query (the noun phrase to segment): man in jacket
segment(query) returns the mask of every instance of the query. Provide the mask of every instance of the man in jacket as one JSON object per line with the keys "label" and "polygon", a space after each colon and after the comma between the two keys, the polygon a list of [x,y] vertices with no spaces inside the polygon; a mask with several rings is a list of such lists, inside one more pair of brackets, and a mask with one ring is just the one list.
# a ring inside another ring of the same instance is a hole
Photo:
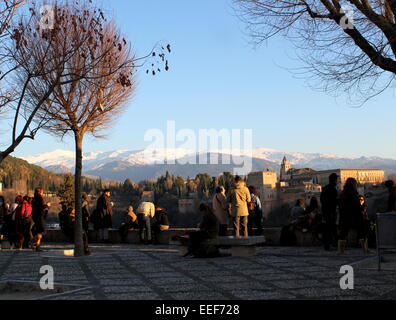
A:
{"label": "man in jacket", "polygon": [[140,230],[139,235],[141,244],[142,243],[148,244],[152,241],[151,228],[151,219],[154,217],[155,213],[155,207],[153,203],[149,202],[141,202],[137,210],[137,214],[139,227]]}
{"label": "man in jacket", "polygon": [[329,252],[330,246],[332,242],[336,242],[338,237],[337,232],[336,220],[337,220],[338,193],[337,188],[338,174],[334,173],[329,176],[329,184],[323,188],[320,198],[324,223],[323,239],[324,245],[324,249]]}
{"label": "man in jacket", "polygon": [[106,189],[103,193],[99,198],[97,202],[97,213],[99,221],[99,236],[101,241],[106,243],[110,243],[109,236],[109,231],[108,231],[112,226],[112,218],[111,220],[112,212],[112,204],[110,198],[110,194],[111,196],[110,190]]}
{"label": "man in jacket", "polygon": [[240,238],[240,224],[242,223],[244,237],[248,237],[248,218],[249,214],[248,209],[248,205],[251,201],[251,196],[249,190],[246,186],[246,183],[238,175],[235,179],[235,183],[234,188],[229,194],[228,201],[231,205],[232,213],[234,220],[234,227],[235,237]]}

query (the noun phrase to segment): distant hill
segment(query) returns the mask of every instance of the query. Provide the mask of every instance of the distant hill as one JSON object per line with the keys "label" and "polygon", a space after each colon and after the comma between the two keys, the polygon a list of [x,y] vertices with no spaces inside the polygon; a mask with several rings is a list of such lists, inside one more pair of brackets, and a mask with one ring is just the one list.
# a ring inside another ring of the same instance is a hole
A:
{"label": "distant hill", "polygon": [[[37,165],[31,164],[24,160],[10,156],[0,163],[0,182],[2,182],[4,189],[14,189],[20,192],[25,192],[34,190],[37,187],[42,187],[45,191],[55,192],[64,181],[65,174],[55,173],[45,169]],[[88,188],[97,183],[97,181],[89,178],[83,177],[83,184]]]}
{"label": "distant hill", "polygon": [[[95,177],[123,181],[129,178],[135,181],[154,179],[164,175],[167,171],[175,175],[179,175],[185,178],[194,177],[200,173],[207,173],[212,176],[217,176],[225,172],[231,172],[240,166],[221,161],[227,156],[235,160],[237,156],[235,152],[214,150],[198,155],[218,155],[220,160],[218,165],[193,164],[183,165],[187,160],[198,156],[189,150],[183,149],[160,149],[153,153],[143,150],[137,151],[119,150],[107,152],[93,152],[84,154],[83,165],[84,174]],[[263,148],[253,149],[251,154],[252,160],[252,166],[251,171],[264,171],[268,169],[279,172],[282,159],[285,155],[295,168],[311,168],[315,170],[326,170],[342,168],[371,169],[381,169],[385,171],[387,176],[396,172],[396,160],[376,157],[367,157],[353,158],[343,157],[331,154],[307,153],[292,153]],[[72,172],[74,168],[74,152],[59,150],[24,158],[29,162],[58,173]],[[162,164],[158,162],[163,159],[175,159],[177,164]]]}

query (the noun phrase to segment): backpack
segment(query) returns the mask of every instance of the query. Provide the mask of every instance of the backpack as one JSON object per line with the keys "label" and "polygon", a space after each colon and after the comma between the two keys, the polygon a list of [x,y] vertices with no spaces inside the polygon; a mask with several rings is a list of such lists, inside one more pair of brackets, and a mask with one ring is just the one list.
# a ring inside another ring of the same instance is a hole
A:
{"label": "backpack", "polygon": [[289,225],[282,228],[280,238],[280,245],[283,246],[294,246],[297,244],[297,240],[296,236],[294,232],[294,229],[292,225]]}

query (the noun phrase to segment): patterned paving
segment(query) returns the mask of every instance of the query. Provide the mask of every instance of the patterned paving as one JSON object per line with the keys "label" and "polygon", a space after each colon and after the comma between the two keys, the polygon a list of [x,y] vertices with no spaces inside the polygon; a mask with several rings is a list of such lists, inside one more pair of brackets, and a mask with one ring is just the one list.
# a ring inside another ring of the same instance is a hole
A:
{"label": "patterned paving", "polygon": [[[380,272],[376,271],[375,255],[365,256],[357,249],[350,249],[345,256],[340,256],[335,252],[325,252],[318,248],[259,247],[257,251],[257,256],[248,258],[226,257],[207,259],[181,258],[175,246],[140,246],[136,245],[96,246],[92,248],[93,256],[77,258],[63,256],[63,250],[71,247],[64,245],[43,247],[48,251],[41,253],[34,253],[30,251],[0,251],[0,281],[22,280],[38,282],[41,276],[39,272],[41,266],[50,265],[54,268],[55,282],[64,285],[70,284],[79,285],[81,290],[45,298],[63,300],[241,300],[316,299],[332,300],[367,299],[396,299],[396,269],[388,269]],[[339,273],[341,265],[354,265],[355,289],[345,291],[340,289],[339,281],[341,277]]]}

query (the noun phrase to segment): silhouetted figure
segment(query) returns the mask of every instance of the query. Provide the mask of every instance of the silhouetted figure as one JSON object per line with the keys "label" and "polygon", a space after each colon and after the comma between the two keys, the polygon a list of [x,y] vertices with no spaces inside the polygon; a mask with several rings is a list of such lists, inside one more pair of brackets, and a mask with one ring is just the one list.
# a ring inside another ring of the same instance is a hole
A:
{"label": "silhouetted figure", "polygon": [[339,207],[340,211],[340,217],[339,228],[340,226],[339,249],[340,253],[343,254],[345,250],[346,240],[348,234],[351,229],[356,229],[358,233],[358,238],[362,244],[365,238],[364,229],[363,216],[362,211],[362,207],[359,200],[359,195],[357,189],[357,181],[353,178],[349,178],[346,183],[340,197]]}
{"label": "silhouetted figure", "polygon": [[112,204],[110,198],[111,193],[109,189],[105,189],[103,193],[99,198],[97,202],[96,212],[97,220],[97,227],[99,230],[99,237],[102,242],[108,243],[110,242],[109,237],[109,230],[112,226]]}
{"label": "silhouetted figure", "polygon": [[44,192],[42,188],[36,188],[34,196],[32,203],[32,216],[34,223],[34,231],[35,237],[31,244],[32,249],[38,252],[41,252],[41,243],[43,236],[45,232],[45,219],[48,212],[48,204],[44,200],[43,196]]}
{"label": "silhouetted figure", "polygon": [[220,225],[219,228],[219,236],[227,236],[228,227],[229,221],[228,222],[229,217],[229,213],[226,196],[225,195],[225,188],[220,186],[216,188],[216,192],[213,198],[212,203],[213,211],[216,216],[218,219]]}
{"label": "silhouetted figure", "polygon": [[365,196],[360,195],[359,198],[360,209],[362,218],[363,219],[361,229],[362,227],[361,237],[359,238],[360,244],[362,248],[365,253],[369,253],[369,249],[368,238],[369,232],[370,222],[366,200]]}
{"label": "silhouetted figure", "polygon": [[68,209],[66,204],[62,204],[61,209],[61,210],[58,214],[58,218],[60,227],[63,233],[69,238],[69,229],[68,231],[69,225],[69,218]]}
{"label": "silhouetted figure", "polygon": [[387,208],[387,212],[395,212],[396,210],[396,186],[395,186],[393,181],[391,180],[389,180],[385,182],[385,186],[388,190],[389,192]]}
{"label": "silhouetted figure", "polygon": [[169,230],[170,225],[168,217],[166,210],[160,207],[157,207],[155,211],[155,215],[153,221],[152,227],[154,240],[154,244],[159,244],[158,238],[161,233],[161,232]]}
{"label": "silhouetted figure", "polygon": [[338,175],[334,173],[329,176],[329,184],[323,188],[320,198],[322,210],[323,226],[323,238],[324,248],[326,251],[330,250],[330,246],[335,243],[338,239],[337,230],[337,218],[338,196],[338,192],[337,188],[338,180]]}
{"label": "silhouetted figure", "polygon": [[183,256],[186,257],[191,254],[195,257],[205,257],[218,256],[219,254],[217,249],[210,246],[201,246],[202,242],[208,239],[213,239],[217,238],[219,230],[219,222],[217,218],[209,206],[205,204],[200,204],[199,210],[203,215],[202,220],[199,226],[200,231],[190,232],[189,237],[188,252]]}

